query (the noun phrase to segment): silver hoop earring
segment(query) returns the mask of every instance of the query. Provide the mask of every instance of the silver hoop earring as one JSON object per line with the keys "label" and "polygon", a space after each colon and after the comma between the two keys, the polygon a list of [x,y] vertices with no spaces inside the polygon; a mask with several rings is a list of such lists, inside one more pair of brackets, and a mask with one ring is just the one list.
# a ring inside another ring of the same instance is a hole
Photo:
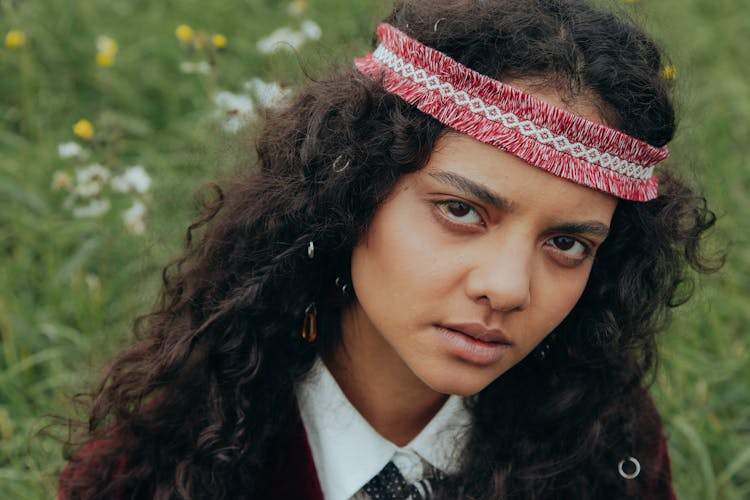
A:
{"label": "silver hoop earring", "polygon": [[[625,479],[630,480],[634,479],[640,475],[641,469],[641,465],[637,459],[631,456],[619,461],[618,467],[618,471],[621,476]],[[625,464],[632,464],[633,468],[633,471],[629,473],[625,471]]]}
{"label": "silver hoop earring", "polygon": [[433,30],[435,32],[437,32],[438,27],[441,22],[445,20],[445,18],[440,18],[434,23]]}
{"label": "silver hoop earring", "polygon": [[337,173],[340,173],[344,171],[349,167],[350,163],[349,159],[346,162],[343,166],[339,166],[339,164],[342,158],[342,155],[339,155],[334,161],[332,167],[333,171]]}
{"label": "silver hoop earring", "polygon": [[342,295],[349,297],[349,285],[343,281],[340,277],[336,277],[335,280],[335,284],[337,288],[341,291]]}

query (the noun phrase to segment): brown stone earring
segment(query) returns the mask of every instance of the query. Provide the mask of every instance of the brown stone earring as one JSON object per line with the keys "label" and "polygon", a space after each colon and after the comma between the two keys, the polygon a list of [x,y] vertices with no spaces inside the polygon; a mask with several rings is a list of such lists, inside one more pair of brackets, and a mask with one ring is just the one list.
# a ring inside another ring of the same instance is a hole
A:
{"label": "brown stone earring", "polygon": [[317,337],[317,312],[315,303],[313,302],[306,307],[301,334],[302,338],[306,340],[310,343],[313,343]]}

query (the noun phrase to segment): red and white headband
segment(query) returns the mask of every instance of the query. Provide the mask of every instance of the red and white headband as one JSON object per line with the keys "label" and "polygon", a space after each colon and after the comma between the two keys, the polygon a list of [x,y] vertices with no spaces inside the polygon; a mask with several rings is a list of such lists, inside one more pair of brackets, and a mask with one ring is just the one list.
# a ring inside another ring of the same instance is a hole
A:
{"label": "red and white headband", "polygon": [[387,91],[400,97],[451,128],[515,155],[529,163],[565,179],[629,200],[647,201],[657,197],[658,180],[653,174],[654,165],[668,157],[667,147],[656,147],[614,129],[556,107],[515,88],[472,70],[442,53],[415,40],[391,25],[380,24],[377,31],[381,43],[374,52],[356,60],[355,65],[360,72],[376,78],[383,76],[382,84]]}

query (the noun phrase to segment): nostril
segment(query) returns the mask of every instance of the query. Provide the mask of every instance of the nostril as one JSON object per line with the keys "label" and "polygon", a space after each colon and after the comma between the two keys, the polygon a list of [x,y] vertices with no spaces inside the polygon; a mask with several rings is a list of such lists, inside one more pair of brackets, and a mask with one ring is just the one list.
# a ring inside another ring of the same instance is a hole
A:
{"label": "nostril", "polygon": [[514,290],[510,288],[506,288],[484,294],[476,295],[474,300],[478,303],[485,305],[494,311],[507,312],[526,309],[530,303],[530,292],[528,288],[524,289],[518,289]]}

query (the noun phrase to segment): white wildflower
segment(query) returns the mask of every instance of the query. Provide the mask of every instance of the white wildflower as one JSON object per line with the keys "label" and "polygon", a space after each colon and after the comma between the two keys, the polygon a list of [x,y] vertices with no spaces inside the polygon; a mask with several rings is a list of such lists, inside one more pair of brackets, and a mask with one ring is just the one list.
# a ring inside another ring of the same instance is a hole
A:
{"label": "white wildflower", "polygon": [[76,173],[77,183],[84,183],[94,181],[99,181],[103,182],[109,179],[110,173],[108,169],[99,164],[91,164],[83,168],[77,169]]}
{"label": "white wildflower", "polygon": [[300,31],[295,30],[289,27],[283,27],[276,30],[266,37],[261,39],[257,43],[257,47],[258,51],[264,54],[270,54],[282,50],[298,50],[307,40],[306,36]]}
{"label": "white wildflower", "polygon": [[291,89],[284,88],[276,82],[266,82],[259,78],[255,78],[244,83],[243,88],[254,95],[259,106],[263,108],[275,108],[283,105],[288,100],[292,93]]}
{"label": "white wildflower", "polygon": [[52,189],[56,191],[64,189],[66,190],[71,188],[73,182],[71,177],[68,173],[61,171],[56,171],[53,175],[52,185]]}
{"label": "white wildflower", "polygon": [[60,158],[65,159],[73,158],[77,157],[82,158],[86,156],[86,151],[78,143],[70,141],[72,142],[67,142],[58,144],[58,154]]}
{"label": "white wildflower", "polygon": [[149,190],[151,183],[151,178],[140,164],[127,168],[121,175],[114,176],[110,182],[112,189],[118,192],[136,192],[142,194]]}
{"label": "white wildflower", "polygon": [[179,65],[179,69],[182,73],[189,74],[210,74],[211,70],[211,67],[209,63],[205,61],[191,62],[193,61],[182,61]]}
{"label": "white wildflower", "polygon": [[79,197],[88,198],[98,195],[110,177],[110,173],[108,169],[98,164],[93,164],[76,170],[76,185],[74,191]]}
{"label": "white wildflower", "polygon": [[220,91],[214,96],[214,101],[217,107],[215,111],[215,115],[218,119],[222,120],[221,125],[224,131],[231,133],[235,133],[251,121],[254,117],[254,107],[252,99],[246,95],[236,94],[226,91]]}
{"label": "white wildflower", "polygon": [[131,234],[143,234],[146,228],[145,224],[146,208],[144,204],[139,201],[135,201],[132,206],[122,213],[122,218],[126,228]]}
{"label": "white wildflower", "polygon": [[322,30],[318,24],[311,20],[306,20],[302,22],[301,31],[305,36],[309,40],[319,40],[322,35]]}
{"label": "white wildflower", "polygon": [[73,208],[73,216],[76,218],[93,218],[101,216],[110,210],[110,202],[106,199],[95,199],[90,201],[88,205],[76,207]]}
{"label": "white wildflower", "polygon": [[261,53],[270,54],[280,50],[298,50],[308,41],[319,40],[322,34],[322,30],[318,24],[311,20],[303,21],[299,30],[292,29],[291,27],[283,27],[276,30],[266,37],[261,39],[257,43],[257,48]]}
{"label": "white wildflower", "polygon": [[106,35],[100,35],[96,41],[96,48],[97,52],[109,54],[115,54],[118,50],[118,45],[116,41],[112,38]]}

